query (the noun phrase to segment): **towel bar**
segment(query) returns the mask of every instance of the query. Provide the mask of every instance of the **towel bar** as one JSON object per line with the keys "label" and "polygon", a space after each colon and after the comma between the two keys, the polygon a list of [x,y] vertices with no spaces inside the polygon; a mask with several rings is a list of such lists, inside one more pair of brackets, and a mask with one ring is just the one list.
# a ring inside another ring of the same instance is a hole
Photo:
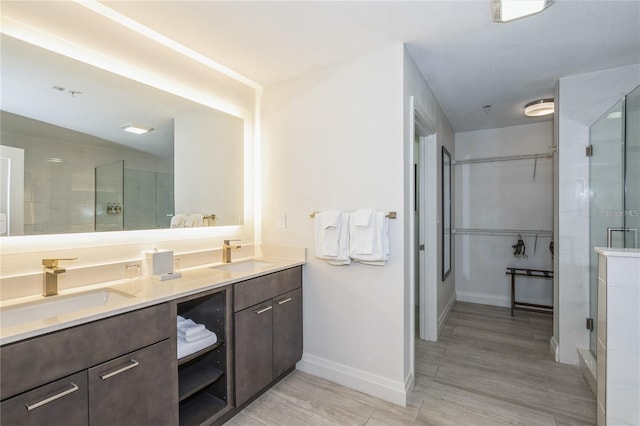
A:
{"label": "towel bar", "polygon": [[[386,214],[387,219],[388,218],[391,219],[395,219],[397,218],[397,214],[395,211],[391,211]],[[312,212],[309,216],[309,218],[313,219],[316,215],[316,214],[320,212]]]}

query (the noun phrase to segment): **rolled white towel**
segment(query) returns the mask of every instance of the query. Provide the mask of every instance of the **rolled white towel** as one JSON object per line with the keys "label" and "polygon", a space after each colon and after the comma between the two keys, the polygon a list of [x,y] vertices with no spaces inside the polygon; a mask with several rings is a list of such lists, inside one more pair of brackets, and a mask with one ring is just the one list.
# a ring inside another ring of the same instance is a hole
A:
{"label": "rolled white towel", "polygon": [[180,228],[184,227],[185,221],[188,215],[184,214],[175,214],[171,219],[170,224],[170,228]]}

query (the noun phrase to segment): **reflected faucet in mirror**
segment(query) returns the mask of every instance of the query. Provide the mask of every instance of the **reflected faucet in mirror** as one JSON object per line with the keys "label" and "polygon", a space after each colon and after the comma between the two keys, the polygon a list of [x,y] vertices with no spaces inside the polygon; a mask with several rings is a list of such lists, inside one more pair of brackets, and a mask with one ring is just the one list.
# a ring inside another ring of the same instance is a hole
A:
{"label": "reflected faucet in mirror", "polygon": [[238,241],[236,242],[242,241],[238,239],[234,239],[232,240],[224,240],[223,243],[223,258],[222,262],[225,263],[231,263],[231,250],[233,249],[237,249],[241,248],[241,245],[237,244],[231,244],[231,242]]}
{"label": "reflected faucet in mirror", "polygon": [[43,287],[42,295],[46,297],[56,295],[58,294],[58,275],[66,272],[66,269],[58,266],[59,261],[63,260],[66,261],[76,260],[78,258],[65,258],[61,259],[42,259],[42,264],[44,268]]}

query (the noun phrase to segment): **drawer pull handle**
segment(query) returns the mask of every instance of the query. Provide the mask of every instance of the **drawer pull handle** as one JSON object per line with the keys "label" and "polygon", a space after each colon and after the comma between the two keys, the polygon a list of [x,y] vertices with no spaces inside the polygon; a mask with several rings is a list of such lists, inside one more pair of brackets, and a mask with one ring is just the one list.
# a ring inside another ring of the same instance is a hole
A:
{"label": "drawer pull handle", "polygon": [[277,302],[279,306],[280,305],[281,305],[288,302],[292,300],[292,298],[290,297],[281,301]]}
{"label": "drawer pull handle", "polygon": [[69,382],[71,387],[59,393],[33,404],[25,404],[28,411],[30,411],[47,404],[53,401],[63,397],[79,390],[79,388],[74,382]]}
{"label": "drawer pull handle", "polygon": [[131,359],[131,364],[130,364],[119,369],[106,374],[100,375],[100,379],[104,380],[108,379],[114,376],[136,367],[140,365],[140,363],[134,359]]}
{"label": "drawer pull handle", "polygon": [[272,309],[272,306],[267,306],[267,307],[254,311],[258,315],[268,311]]}

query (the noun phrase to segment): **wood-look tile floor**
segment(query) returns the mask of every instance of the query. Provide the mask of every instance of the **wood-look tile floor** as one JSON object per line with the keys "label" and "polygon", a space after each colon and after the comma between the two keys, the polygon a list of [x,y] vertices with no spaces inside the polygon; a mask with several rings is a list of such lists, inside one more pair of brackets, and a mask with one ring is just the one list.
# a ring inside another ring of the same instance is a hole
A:
{"label": "wood-look tile floor", "polygon": [[308,425],[356,425],[379,426],[408,425],[543,425],[596,425],[596,401],[576,367],[555,363],[549,351],[549,341],[552,331],[552,318],[548,315],[516,311],[514,317],[510,316],[509,309],[484,305],[457,302],[437,343],[416,340],[416,386],[409,398],[408,406],[404,408],[299,371],[292,373],[225,424],[230,426],[277,425],[289,426]]}

